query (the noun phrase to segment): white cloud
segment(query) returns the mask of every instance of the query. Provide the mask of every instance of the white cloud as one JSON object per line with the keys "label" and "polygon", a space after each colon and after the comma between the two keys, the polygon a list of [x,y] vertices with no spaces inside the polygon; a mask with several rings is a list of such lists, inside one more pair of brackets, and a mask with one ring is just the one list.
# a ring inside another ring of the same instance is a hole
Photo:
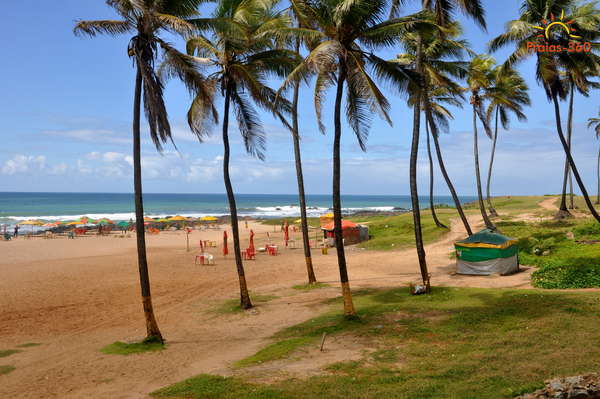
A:
{"label": "white cloud", "polygon": [[17,154],[12,158],[6,161],[5,162],[1,170],[3,174],[7,175],[22,174],[39,171],[43,171],[46,167],[46,157],[42,155],[37,156]]}
{"label": "white cloud", "polygon": [[52,136],[67,138],[73,140],[77,140],[86,142],[118,144],[127,144],[131,142],[131,139],[126,135],[117,133],[111,130],[105,129],[73,129],[71,130],[50,130],[44,131],[41,133]]}

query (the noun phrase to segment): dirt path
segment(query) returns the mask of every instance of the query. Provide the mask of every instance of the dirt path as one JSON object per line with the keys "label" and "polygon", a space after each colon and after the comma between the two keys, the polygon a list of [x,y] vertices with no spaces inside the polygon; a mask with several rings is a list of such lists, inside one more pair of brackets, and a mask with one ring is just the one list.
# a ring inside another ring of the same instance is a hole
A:
{"label": "dirt path", "polygon": [[550,197],[546,199],[545,199],[538,204],[540,207],[546,210],[552,211],[554,212],[559,210],[558,205],[557,207],[556,203],[558,199],[557,197]]}
{"label": "dirt path", "polygon": [[[257,260],[245,264],[248,283],[253,293],[277,295],[276,299],[241,314],[219,314],[214,311],[225,299],[237,296],[237,280],[233,260],[217,256],[217,266],[194,266],[194,254],[181,249],[184,236],[173,233],[148,238],[153,294],[158,321],[170,347],[163,352],[123,357],[103,354],[98,349],[114,341],[140,339],[144,334],[137,276],[134,238],[94,238],[78,240],[23,240],[8,244],[0,262],[0,272],[4,277],[0,283],[0,349],[8,349],[27,342],[38,342],[43,345],[1,359],[0,364],[15,365],[16,371],[0,377],[0,397],[39,398],[139,398],[156,389],[200,373],[226,373],[231,362],[252,354],[265,345],[276,331],[315,316],[325,309],[324,299],[339,296],[339,277],[335,254],[323,255],[314,251],[314,263],[318,279],[333,286],[309,292],[300,292],[289,287],[305,282],[304,256],[301,249],[283,249],[280,256],[259,255]],[[347,253],[352,288],[401,286],[420,279],[414,248],[397,251],[368,251],[349,246]],[[459,276],[454,273],[455,261],[449,258],[454,241],[465,236],[464,228],[458,219],[452,221],[450,232],[440,240],[427,246],[427,258],[434,285],[493,287],[529,287],[530,270],[510,276]],[[267,231],[276,242],[281,240],[281,233],[272,227],[253,224],[258,247],[265,240]],[[193,240],[220,237],[223,232],[193,232]],[[475,229],[482,224],[476,216],[468,218]]]}

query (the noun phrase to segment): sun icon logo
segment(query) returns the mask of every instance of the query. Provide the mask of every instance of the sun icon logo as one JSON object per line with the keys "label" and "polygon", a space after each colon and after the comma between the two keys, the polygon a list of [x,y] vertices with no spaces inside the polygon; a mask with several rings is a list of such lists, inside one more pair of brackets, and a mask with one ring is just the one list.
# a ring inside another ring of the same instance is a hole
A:
{"label": "sun icon logo", "polygon": [[574,35],[573,32],[577,32],[574,28],[569,25],[573,24],[574,20],[564,21],[564,10],[562,10],[561,15],[559,19],[555,19],[554,14],[550,13],[550,21],[542,18],[542,26],[534,26],[535,29],[543,31],[543,34],[538,35],[538,37],[545,37],[548,41],[550,38],[550,31],[555,28],[559,28],[564,30],[571,38],[581,39],[581,36]]}

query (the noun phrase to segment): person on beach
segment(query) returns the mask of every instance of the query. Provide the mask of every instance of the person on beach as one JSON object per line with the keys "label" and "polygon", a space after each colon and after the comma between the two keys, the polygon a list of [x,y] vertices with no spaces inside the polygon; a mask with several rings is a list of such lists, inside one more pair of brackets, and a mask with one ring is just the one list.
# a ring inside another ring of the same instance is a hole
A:
{"label": "person on beach", "polygon": [[18,237],[19,225],[15,225],[13,236],[14,238]]}

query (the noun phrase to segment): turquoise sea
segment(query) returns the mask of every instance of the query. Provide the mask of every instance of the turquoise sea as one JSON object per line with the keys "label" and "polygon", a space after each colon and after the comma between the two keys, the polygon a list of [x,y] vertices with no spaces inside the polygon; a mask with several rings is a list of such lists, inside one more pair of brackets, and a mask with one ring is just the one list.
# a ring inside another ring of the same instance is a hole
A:
{"label": "turquoise sea", "polygon": [[[105,217],[115,220],[128,220],[134,216],[133,194],[120,193],[39,193],[0,192],[0,224],[12,224],[27,219],[59,220],[70,219],[84,215],[94,219]],[[226,194],[157,194],[149,193],[144,195],[145,215],[152,217],[177,215],[199,217],[209,215],[216,216],[229,214]],[[236,198],[239,216],[267,217],[299,216],[298,195],[236,194]],[[347,195],[342,197],[343,208],[347,214],[363,210],[386,211],[397,209],[411,209],[410,196]],[[308,195],[307,199],[309,216],[317,216],[331,209],[331,195]],[[452,205],[451,196],[436,196],[434,203]],[[475,197],[465,196],[460,199],[466,202],[475,200]],[[423,197],[421,201],[423,206],[428,206],[429,197]]]}

